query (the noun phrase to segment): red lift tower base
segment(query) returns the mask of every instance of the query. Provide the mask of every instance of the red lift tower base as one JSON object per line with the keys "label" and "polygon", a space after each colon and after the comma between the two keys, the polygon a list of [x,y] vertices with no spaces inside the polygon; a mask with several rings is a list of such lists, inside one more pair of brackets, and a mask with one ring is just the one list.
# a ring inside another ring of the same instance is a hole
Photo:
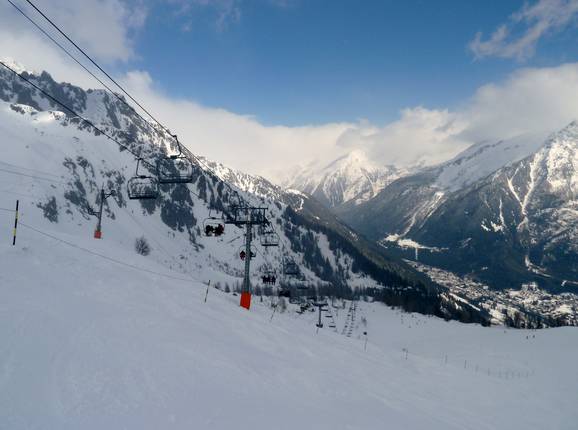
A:
{"label": "red lift tower base", "polygon": [[251,299],[251,293],[247,292],[243,292],[241,293],[240,302],[240,306],[248,310],[250,309]]}
{"label": "red lift tower base", "polygon": [[102,235],[101,231],[99,230],[95,230],[94,234],[94,238],[97,239],[101,239]]}

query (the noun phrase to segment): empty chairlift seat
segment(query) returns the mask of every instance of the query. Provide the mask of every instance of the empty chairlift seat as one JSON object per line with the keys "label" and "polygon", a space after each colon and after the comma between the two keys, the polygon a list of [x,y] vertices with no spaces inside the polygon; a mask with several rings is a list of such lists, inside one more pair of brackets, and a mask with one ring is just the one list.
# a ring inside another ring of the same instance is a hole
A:
{"label": "empty chairlift seat", "polygon": [[156,199],[159,194],[159,183],[156,177],[139,173],[139,168],[142,160],[140,157],[137,161],[136,171],[134,176],[127,181],[127,190],[129,199],[134,200],[139,200]]}
{"label": "empty chairlift seat", "polygon": [[289,259],[285,259],[283,263],[283,271],[284,275],[289,276],[297,276],[300,274],[300,270],[298,266],[294,261]]}
{"label": "empty chairlift seat", "polygon": [[240,227],[244,226],[248,224],[253,225],[264,225],[267,221],[265,216],[266,208],[257,207],[239,206],[233,206],[229,208],[226,221],[227,224],[233,224]]}
{"label": "empty chairlift seat", "polygon": [[157,164],[157,174],[159,183],[164,184],[170,184],[189,183],[193,181],[194,172],[192,163],[187,156],[183,155],[181,146],[176,136],[172,136],[176,139],[177,145],[178,153],[170,156],[161,158]]}

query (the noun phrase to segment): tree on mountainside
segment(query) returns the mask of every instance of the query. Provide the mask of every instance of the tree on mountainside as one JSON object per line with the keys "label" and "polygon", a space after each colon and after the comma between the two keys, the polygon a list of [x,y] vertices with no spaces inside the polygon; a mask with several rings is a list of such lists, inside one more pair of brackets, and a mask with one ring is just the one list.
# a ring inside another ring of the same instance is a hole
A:
{"label": "tree on mountainside", "polygon": [[135,242],[135,249],[137,253],[144,256],[148,256],[151,252],[151,248],[147,240],[144,236],[140,236],[142,237],[136,239]]}

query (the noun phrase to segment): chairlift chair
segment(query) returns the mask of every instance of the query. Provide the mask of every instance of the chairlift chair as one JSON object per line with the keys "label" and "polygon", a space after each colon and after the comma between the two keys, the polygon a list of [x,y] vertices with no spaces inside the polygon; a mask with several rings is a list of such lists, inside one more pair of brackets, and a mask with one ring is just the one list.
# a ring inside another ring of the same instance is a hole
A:
{"label": "chairlift chair", "polygon": [[203,223],[203,230],[206,236],[211,237],[218,237],[224,234],[225,230],[225,224],[223,219],[218,217],[211,216],[211,211],[209,211],[209,217],[206,218]]}
{"label": "chairlift chair", "polygon": [[300,271],[298,266],[293,260],[289,259],[285,259],[283,262],[283,274],[287,276],[296,276],[300,274]]}
{"label": "chairlift chair", "polygon": [[[239,254],[240,259],[244,261],[247,256],[246,253],[244,245],[239,248]],[[256,257],[256,253],[254,248],[252,247],[251,246],[250,258],[252,259]]]}
{"label": "chairlift chair", "polygon": [[265,230],[261,235],[260,240],[261,246],[266,247],[272,247],[279,246],[279,236],[275,231],[271,230]]}
{"label": "chairlift chair", "polygon": [[156,199],[159,194],[159,182],[157,178],[149,175],[139,174],[139,167],[142,159],[138,157],[135,174],[127,183],[127,190],[129,199],[134,200],[145,200]]}
{"label": "chairlift chair", "polygon": [[231,191],[227,196],[227,202],[225,205],[224,216],[224,220],[226,224],[234,224],[235,219],[235,215],[237,211],[237,208],[246,206],[245,203],[237,191]]}
{"label": "chairlift chair", "polygon": [[279,290],[278,295],[279,297],[283,297],[290,298],[291,296],[291,291],[288,289],[284,288]]}
{"label": "chairlift chair", "polygon": [[262,280],[263,284],[268,285],[275,285],[277,280],[277,274],[275,270],[269,265],[265,265],[262,269]]}
{"label": "chairlift chair", "polygon": [[209,237],[218,237],[224,234],[225,229],[224,224],[221,219],[215,218],[209,218],[204,221],[203,225],[205,235]]}
{"label": "chairlift chair", "polygon": [[276,283],[276,276],[274,275],[264,275],[263,274],[262,279],[263,284],[270,285],[275,285]]}
{"label": "chairlift chair", "polygon": [[225,221],[228,224],[233,224],[239,227],[243,227],[248,224],[253,225],[261,225],[267,222],[265,215],[266,208],[262,207],[252,207],[241,205],[239,206],[230,206]]}
{"label": "chairlift chair", "polygon": [[193,181],[194,171],[192,162],[182,152],[181,146],[176,135],[173,135],[177,143],[178,153],[170,156],[161,158],[157,164],[157,174],[159,183],[164,184],[178,184],[189,183]]}

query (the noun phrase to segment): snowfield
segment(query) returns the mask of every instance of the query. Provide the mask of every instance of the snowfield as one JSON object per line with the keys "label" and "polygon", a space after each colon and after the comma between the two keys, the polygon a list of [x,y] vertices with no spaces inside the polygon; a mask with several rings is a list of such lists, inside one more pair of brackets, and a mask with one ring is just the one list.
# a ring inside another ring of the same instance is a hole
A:
{"label": "snowfield", "polygon": [[[21,226],[17,246],[12,247],[4,233],[0,253],[0,423],[2,429],[194,429],[381,429],[574,429],[578,420],[577,396],[578,378],[578,330],[569,327],[538,331],[508,330],[500,327],[484,328],[410,314],[403,314],[376,303],[358,303],[352,337],[344,336],[326,327],[316,332],[315,314],[276,313],[271,321],[271,308],[257,299],[249,313],[237,305],[238,297],[212,289],[205,304],[205,285],[148,258],[124,251],[105,239],[101,241],[40,229],[70,243],[151,272],[145,272],[88,253]],[[349,302],[332,309],[340,332],[347,317]],[[0,225],[10,226],[12,214],[5,211],[0,214]],[[363,331],[368,331],[368,343],[365,352]]]}

